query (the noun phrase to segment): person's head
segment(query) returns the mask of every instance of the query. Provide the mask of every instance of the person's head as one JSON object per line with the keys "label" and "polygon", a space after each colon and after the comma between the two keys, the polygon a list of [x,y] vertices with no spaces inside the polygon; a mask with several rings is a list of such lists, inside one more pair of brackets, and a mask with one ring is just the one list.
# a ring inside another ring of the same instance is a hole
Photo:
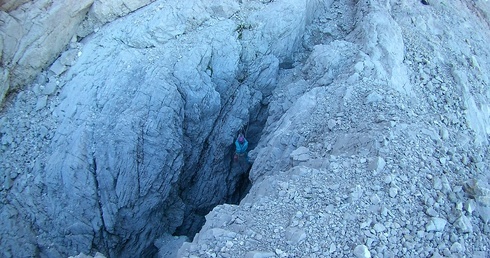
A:
{"label": "person's head", "polygon": [[243,142],[244,144],[245,139],[243,135],[244,134],[239,134],[238,138],[238,142],[242,144]]}

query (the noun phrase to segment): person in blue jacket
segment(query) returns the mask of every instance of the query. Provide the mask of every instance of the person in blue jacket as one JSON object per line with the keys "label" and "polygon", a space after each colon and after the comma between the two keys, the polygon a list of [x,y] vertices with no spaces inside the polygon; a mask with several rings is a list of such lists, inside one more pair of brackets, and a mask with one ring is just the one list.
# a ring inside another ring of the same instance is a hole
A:
{"label": "person in blue jacket", "polygon": [[235,147],[236,147],[234,159],[235,159],[236,162],[240,156],[241,157],[245,156],[247,161],[248,161],[247,153],[248,143],[248,142],[242,133],[239,133],[239,134],[235,142]]}

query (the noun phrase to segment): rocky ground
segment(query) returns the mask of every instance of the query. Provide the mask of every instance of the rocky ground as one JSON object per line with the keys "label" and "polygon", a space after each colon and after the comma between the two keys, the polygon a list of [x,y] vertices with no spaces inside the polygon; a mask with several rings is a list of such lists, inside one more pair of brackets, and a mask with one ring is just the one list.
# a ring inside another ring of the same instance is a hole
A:
{"label": "rocky ground", "polygon": [[[134,254],[171,257],[490,257],[490,178],[489,173],[490,93],[489,89],[490,49],[489,2],[460,0],[452,2],[418,1],[225,1],[219,4],[196,0],[186,6],[161,0],[111,24],[80,42],[74,40],[67,51],[26,90],[10,95],[1,112],[1,168],[3,172],[1,235],[2,257],[33,255],[59,257],[99,251],[109,257]],[[254,149],[250,152],[252,189],[239,205],[222,204],[225,200],[237,202],[236,179],[244,173],[231,162],[229,150],[236,130],[245,123],[251,126]],[[217,204],[192,242],[185,242],[185,232],[194,231],[204,215]],[[198,142],[203,148],[191,151],[188,142]],[[122,136],[110,135],[115,130]]]}

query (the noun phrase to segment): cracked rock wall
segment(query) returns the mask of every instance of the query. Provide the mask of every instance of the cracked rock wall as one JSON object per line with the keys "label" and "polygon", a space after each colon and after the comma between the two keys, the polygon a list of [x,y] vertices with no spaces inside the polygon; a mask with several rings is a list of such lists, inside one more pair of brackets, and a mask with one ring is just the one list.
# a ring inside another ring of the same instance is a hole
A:
{"label": "cracked rock wall", "polygon": [[[99,251],[110,257],[155,255],[167,236],[174,233],[191,236],[198,231],[206,213],[216,205],[231,200],[237,201],[235,190],[247,169],[234,164],[232,144],[239,128],[247,124],[252,132],[259,133],[266,117],[268,99],[273,91],[281,64],[295,62],[295,52],[301,49],[301,38],[319,1],[301,0],[275,3],[224,1],[193,0],[184,3],[175,1],[158,1],[102,27],[76,44],[51,66],[49,71],[41,73],[37,81],[6,102],[2,117],[2,166],[3,174],[2,201],[2,256],[39,256],[56,257]],[[97,2],[92,5],[89,14],[96,8]],[[272,23],[270,16],[279,16]],[[255,142],[261,136],[254,134]],[[8,72],[15,73],[13,66]]]}

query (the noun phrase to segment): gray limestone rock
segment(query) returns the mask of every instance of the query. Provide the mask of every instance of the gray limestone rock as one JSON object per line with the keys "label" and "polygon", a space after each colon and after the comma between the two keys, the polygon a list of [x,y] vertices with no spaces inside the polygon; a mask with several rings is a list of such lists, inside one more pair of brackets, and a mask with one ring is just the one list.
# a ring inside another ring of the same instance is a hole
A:
{"label": "gray limestone rock", "polygon": [[458,242],[456,242],[451,245],[450,250],[453,253],[460,253],[464,251],[464,247]]}
{"label": "gray limestone rock", "polygon": [[436,210],[432,207],[428,207],[426,210],[426,214],[432,217],[438,217],[438,214]]}
{"label": "gray limestone rock", "polygon": [[264,258],[275,257],[275,253],[273,252],[254,251],[250,251],[243,257],[248,258]]}
{"label": "gray limestone rock", "polygon": [[482,221],[486,223],[490,222],[490,207],[484,206],[477,206],[477,210],[478,214],[482,220]]}
{"label": "gray limestone rock", "polygon": [[49,3],[48,1],[30,1],[22,6],[24,7],[17,9],[4,12],[0,12],[0,18],[4,22],[0,29],[0,37],[3,44],[2,50],[2,64],[9,67],[9,71],[7,75],[0,78],[0,103],[3,103],[3,96],[9,91],[23,87],[34,79],[37,73],[53,62],[56,58],[65,48],[73,37],[94,0],[86,0],[80,1],[70,1]]}
{"label": "gray limestone rock", "polygon": [[490,188],[486,182],[484,180],[480,179],[473,179],[466,181],[463,186],[464,191],[467,193],[475,199],[478,204],[489,207],[490,205]]}
{"label": "gray limestone rock", "polygon": [[67,70],[68,68],[67,66],[63,64],[58,60],[56,60],[50,67],[49,71],[53,72],[55,74],[53,75],[59,76]]}
{"label": "gray limestone rock", "polygon": [[[107,26],[112,35],[100,33],[84,46],[85,55],[78,57],[73,50],[61,56],[58,63],[72,68],[56,73],[70,79],[61,90],[62,99],[55,109],[59,125],[54,131],[45,165],[32,172],[39,175],[47,197],[31,196],[38,204],[36,214],[37,227],[43,232],[45,241],[38,244],[48,256],[55,257],[82,251],[89,252],[94,248],[115,257],[123,253],[135,255],[157,253],[152,241],[164,233],[174,233],[186,217],[192,232],[198,229],[200,223],[192,224],[193,209],[209,209],[210,203],[217,204],[227,198],[233,198],[237,175],[247,172],[239,167],[232,167],[227,158],[221,157],[219,162],[204,157],[227,151],[240,124],[248,123],[248,111],[253,104],[249,87],[239,87],[233,77],[237,72],[240,47],[234,33],[235,22],[225,20],[204,31],[196,31],[186,39],[174,40],[156,49],[138,49],[121,43],[117,38],[132,34],[128,31],[145,13],[139,13]],[[137,33],[147,34],[148,38],[139,39],[155,45],[153,31],[141,27]],[[233,94],[241,95],[234,103],[221,102]],[[200,169],[202,175],[194,185],[187,184]],[[47,96],[42,95],[36,109],[45,108]],[[222,169],[223,180],[214,180],[214,173]],[[208,148],[195,148],[190,146],[201,146],[210,141],[216,142]],[[215,126],[221,110],[230,109],[219,117],[224,122]],[[170,15],[173,9],[155,13],[154,15]],[[82,208],[85,212],[72,216],[72,211]],[[186,193],[178,192],[179,184],[185,185]],[[205,72],[210,66],[214,70],[211,77]],[[205,13],[205,8],[193,11]],[[56,203],[56,205],[40,204],[44,202]],[[187,44],[180,52],[174,50],[182,47]],[[235,183],[220,184],[227,180]],[[125,248],[118,245],[125,242]],[[209,136],[214,129],[214,137]]]}
{"label": "gray limestone rock", "polygon": [[376,92],[373,92],[369,94],[366,98],[365,103],[368,104],[379,102],[383,100],[383,96],[380,94]]}
{"label": "gray limestone rock", "polygon": [[443,184],[441,178],[436,176],[436,177],[433,178],[433,188],[436,190],[442,190],[443,186]]}
{"label": "gray limestone rock", "polygon": [[310,159],[309,152],[308,148],[304,147],[299,147],[299,148],[293,151],[290,155],[293,160],[296,161],[302,162],[307,161]]}
{"label": "gray limestone rock", "polygon": [[37,101],[35,109],[37,111],[42,109],[46,107],[47,101],[47,96],[40,96]]}
{"label": "gray limestone rock", "polygon": [[443,140],[448,140],[449,138],[449,131],[445,128],[441,128],[439,132],[440,136]]}
{"label": "gray limestone rock", "polygon": [[[1,114],[0,193],[0,257],[60,257],[100,251],[109,257],[129,256],[134,257],[168,256],[187,257],[372,257],[482,256],[475,247],[489,246],[490,191],[485,173],[488,161],[488,86],[489,51],[485,44],[488,34],[488,5],[484,2],[431,3],[430,9],[409,1],[325,1],[307,0],[273,1],[201,0],[179,1],[142,0],[65,2],[37,0],[0,3],[0,48],[2,97],[13,82],[21,84],[41,69],[51,68],[32,85],[8,97]],[[241,127],[249,141],[249,157],[234,162],[234,140]]]}
{"label": "gray limestone rock", "polygon": [[78,54],[78,50],[72,49],[63,53],[60,59],[52,65],[51,64],[66,48],[72,39],[78,35],[85,36],[93,32],[94,28],[134,11],[155,1],[153,0],[120,0],[106,1],[92,0],[56,2],[52,4],[46,1],[9,1],[2,3],[0,16],[5,23],[0,28],[0,50],[3,64],[9,66],[9,71],[2,71],[0,78],[0,103],[2,103],[4,95],[10,91],[23,87],[34,79],[36,74],[50,65],[54,73],[58,76],[66,70],[68,66],[72,66]]}
{"label": "gray limestone rock", "polygon": [[79,50],[77,49],[70,49],[70,50],[63,52],[59,58],[56,61],[63,65],[69,67],[74,65],[79,55]]}
{"label": "gray limestone rock", "polygon": [[373,228],[374,228],[375,231],[379,233],[385,231],[386,229],[386,228],[383,224],[379,223],[376,223]]}
{"label": "gray limestone rock", "polygon": [[476,202],[472,199],[468,200],[468,201],[464,203],[464,209],[470,214],[472,214],[474,210],[475,212],[476,206]]}
{"label": "gray limestone rock", "polygon": [[28,2],[30,1],[28,0],[4,0],[6,1],[2,1],[2,2],[0,5],[0,10],[8,12],[9,11],[11,11]]}
{"label": "gray limestone rock", "polygon": [[470,218],[467,217],[463,215],[457,219],[453,224],[457,229],[464,233],[472,233],[473,231],[473,227]]}
{"label": "gray limestone rock", "polygon": [[305,231],[303,229],[297,228],[288,228],[285,233],[286,239],[287,242],[292,245],[297,245],[306,239],[307,235]]}
{"label": "gray limestone rock", "polygon": [[135,0],[113,1],[107,1],[95,0],[92,8],[89,15],[93,15],[96,18],[102,23],[105,23],[113,20],[119,17],[123,16],[144,6],[156,0]]}
{"label": "gray limestone rock", "polygon": [[390,187],[389,191],[389,195],[391,198],[395,198],[398,194],[398,188],[396,187]]}
{"label": "gray limestone rock", "polygon": [[378,173],[382,171],[386,165],[386,161],[381,157],[375,157],[370,163],[368,168],[373,171],[379,172]]}
{"label": "gray limestone rock", "polygon": [[81,253],[77,255],[73,256],[69,256],[69,258],[107,258],[104,255],[98,252],[93,256],[87,255],[86,255],[83,253]]}
{"label": "gray limestone rock", "polygon": [[367,246],[363,245],[359,245],[354,248],[354,253],[355,257],[360,258],[370,258],[371,256],[371,254]]}
{"label": "gray limestone rock", "polygon": [[431,231],[439,232],[443,231],[447,223],[447,220],[444,219],[439,217],[433,217],[429,222],[426,226],[426,231],[430,232]]}
{"label": "gray limestone rock", "polygon": [[42,92],[45,95],[51,95],[56,92],[57,88],[57,86],[56,82],[50,82],[46,84],[43,89]]}

